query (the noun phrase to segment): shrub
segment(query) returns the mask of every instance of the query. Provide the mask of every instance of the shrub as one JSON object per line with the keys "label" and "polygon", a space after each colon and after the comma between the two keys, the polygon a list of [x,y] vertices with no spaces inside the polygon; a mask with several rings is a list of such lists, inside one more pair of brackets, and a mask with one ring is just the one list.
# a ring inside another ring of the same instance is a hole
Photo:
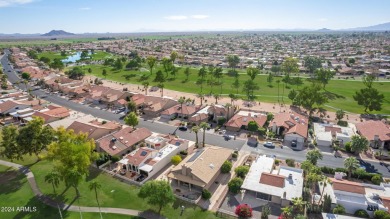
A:
{"label": "shrub", "polygon": [[177,165],[182,161],[182,159],[179,155],[175,155],[173,156],[172,156],[171,160],[172,164],[176,166]]}
{"label": "shrub", "polygon": [[351,146],[351,142],[347,142],[345,145],[345,150],[350,153],[352,153]]}
{"label": "shrub", "polygon": [[259,129],[258,127],[258,133],[263,136],[265,135],[267,131],[264,127],[260,127]]}
{"label": "shrub", "polygon": [[362,209],[358,209],[360,210],[355,211],[354,216],[361,218],[368,218],[370,217],[366,210]]}
{"label": "shrub", "polygon": [[293,159],[286,159],[286,164],[290,167],[295,167],[295,160]]}
{"label": "shrub", "polygon": [[232,167],[232,163],[229,161],[225,161],[221,167],[221,172],[224,173],[228,173],[230,172]]}
{"label": "shrub", "polygon": [[344,168],[343,168],[337,167],[339,168],[335,168],[335,172],[342,172],[347,173],[348,171]]}
{"label": "shrub", "polygon": [[240,204],[242,205],[238,205],[235,210],[235,214],[241,218],[249,218],[253,216],[252,209],[249,205],[245,204]]}
{"label": "shrub", "polygon": [[371,182],[376,185],[380,185],[381,181],[382,183],[382,179],[381,175],[377,174],[376,174],[371,178]]}
{"label": "shrub", "polygon": [[280,161],[280,160],[275,159],[275,165],[279,165]]}
{"label": "shrub", "polygon": [[327,213],[330,213],[331,211],[331,207],[332,201],[330,195],[326,194],[324,196],[323,211]]}
{"label": "shrub", "polygon": [[323,166],[322,168],[321,166],[321,171],[326,174],[332,174],[332,176],[335,172],[335,169],[331,168],[332,167]]}
{"label": "shrub", "polygon": [[188,155],[188,152],[186,150],[184,150],[180,151],[181,156],[182,155],[186,155],[184,156]]}
{"label": "shrub", "polygon": [[112,156],[111,159],[112,163],[115,163],[119,161],[121,159],[117,156]]}
{"label": "shrub", "polygon": [[333,210],[333,213],[336,214],[340,214],[341,215],[346,213],[344,212],[346,212],[344,207],[342,205],[338,204]]}
{"label": "shrub", "polygon": [[235,194],[237,194],[240,190],[243,183],[243,180],[241,178],[237,177],[236,177],[232,179],[228,184],[229,191]]}
{"label": "shrub", "polygon": [[388,219],[390,218],[390,214],[387,212],[383,210],[376,210],[374,213],[374,219]]}
{"label": "shrub", "polygon": [[249,166],[240,166],[236,168],[234,169],[236,170],[234,170],[237,176],[241,178],[245,178],[246,175],[249,171]]}
{"label": "shrub", "polygon": [[206,200],[209,200],[211,198],[212,194],[206,189],[202,190],[202,198]]}
{"label": "shrub", "polygon": [[346,121],[341,120],[337,122],[337,125],[341,126],[346,127],[348,126],[348,122]]}
{"label": "shrub", "polygon": [[237,158],[238,156],[238,154],[234,153],[232,154],[232,158]]}
{"label": "shrub", "polygon": [[226,121],[226,118],[222,117],[221,116],[218,120],[218,125],[222,126]]}

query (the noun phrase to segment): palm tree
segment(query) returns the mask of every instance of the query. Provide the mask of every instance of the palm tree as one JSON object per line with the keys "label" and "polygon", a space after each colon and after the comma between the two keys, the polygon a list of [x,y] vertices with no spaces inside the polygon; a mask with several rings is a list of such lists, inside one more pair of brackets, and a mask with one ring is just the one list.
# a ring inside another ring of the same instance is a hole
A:
{"label": "palm tree", "polygon": [[307,152],[306,156],[306,160],[310,161],[313,165],[316,165],[318,160],[321,159],[322,161],[323,156],[319,150],[317,149],[313,149],[315,150],[309,150],[311,151]]}
{"label": "palm tree", "polygon": [[279,101],[279,88],[280,80],[277,80],[276,82],[278,85],[278,103]]}
{"label": "palm tree", "polygon": [[229,97],[231,101],[231,105],[233,105],[233,103],[236,99],[237,100],[238,97],[236,97],[238,96],[232,93],[231,94],[230,92]]}
{"label": "palm tree", "polygon": [[199,70],[198,75],[199,76],[201,77],[201,91],[202,93],[203,85],[204,77],[206,76],[207,72],[205,67],[204,66]]}
{"label": "palm tree", "polygon": [[305,207],[307,203],[307,202],[302,199],[302,197],[296,197],[292,199],[293,206],[295,210],[299,212],[297,213],[303,213],[305,209]]}
{"label": "palm tree", "polygon": [[161,97],[163,97],[163,91],[165,86],[164,83],[160,83],[159,85],[158,83],[158,86],[161,90]]}
{"label": "palm tree", "polygon": [[330,179],[328,177],[324,176],[322,176],[322,179],[320,183],[323,187],[321,194],[320,201],[319,205],[320,204],[322,204],[322,199],[324,195],[325,186],[326,188],[327,186],[327,185],[331,183]]}
{"label": "palm tree", "polygon": [[213,95],[215,99],[215,104],[218,104],[218,99],[220,99],[221,95],[216,93],[216,94]]}
{"label": "palm tree", "polygon": [[98,200],[98,197],[97,190],[101,188],[101,184],[100,183],[96,181],[92,181],[89,185],[89,189],[92,190],[94,190],[96,199],[98,206],[101,219],[103,218],[102,215],[100,208],[100,204]]}
{"label": "palm tree", "polygon": [[228,103],[226,103],[225,106],[228,110],[226,111],[228,111],[227,114],[228,118],[227,116],[227,121],[230,119],[229,114],[230,116],[230,110],[232,106],[232,104]]}
{"label": "palm tree", "polygon": [[147,81],[143,82],[142,84],[145,90],[145,95],[147,95],[147,90],[149,86],[149,82]]}
{"label": "palm tree", "polygon": [[185,97],[180,97],[178,101],[178,102],[180,105],[181,113],[181,117],[183,121],[184,116],[183,115],[183,107],[182,107],[186,100]]}
{"label": "palm tree", "polygon": [[202,93],[198,93],[198,95],[197,95],[200,99],[201,103],[199,104],[202,106],[204,98],[204,94]]}
{"label": "palm tree", "polygon": [[[52,184],[53,190],[55,195],[57,195],[55,188],[58,187],[60,180],[60,174],[59,176],[58,172],[53,171],[49,173],[45,176],[45,182],[50,183]],[[59,209],[60,218],[62,219],[62,213],[59,205],[57,202],[58,211]]]}
{"label": "palm tree", "polygon": [[195,133],[196,137],[196,141],[195,146],[198,147],[198,132],[200,128],[199,126],[193,126],[191,130]]}
{"label": "palm tree", "polygon": [[208,123],[204,122],[202,122],[202,124],[201,122],[199,126],[202,130],[203,128],[203,139],[202,146],[205,147],[205,133],[206,129],[208,129],[210,127]]}
{"label": "palm tree", "polygon": [[283,217],[283,219],[288,219],[292,218],[293,212],[293,210],[291,206],[286,206],[288,207],[281,208]]}
{"label": "palm tree", "polygon": [[348,178],[350,178],[352,173],[352,171],[353,171],[359,168],[359,161],[354,157],[349,157],[344,160],[344,166],[348,171]]}

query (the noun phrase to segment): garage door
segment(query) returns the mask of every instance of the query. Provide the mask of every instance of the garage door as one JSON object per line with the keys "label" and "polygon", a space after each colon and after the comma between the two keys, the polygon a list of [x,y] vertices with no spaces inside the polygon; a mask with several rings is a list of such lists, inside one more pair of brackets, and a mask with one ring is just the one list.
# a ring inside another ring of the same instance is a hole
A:
{"label": "garage door", "polygon": [[304,138],[292,135],[285,135],[284,140],[288,141],[297,140],[297,142],[301,142],[302,143],[304,142]]}

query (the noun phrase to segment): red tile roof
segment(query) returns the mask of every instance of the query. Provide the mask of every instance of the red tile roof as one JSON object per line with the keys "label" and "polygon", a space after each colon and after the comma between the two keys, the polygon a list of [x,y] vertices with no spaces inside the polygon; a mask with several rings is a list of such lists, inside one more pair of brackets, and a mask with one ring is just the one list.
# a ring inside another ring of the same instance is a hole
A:
{"label": "red tile roof", "polygon": [[260,179],[260,183],[263,184],[264,184],[281,188],[285,187],[284,186],[285,180],[285,176],[278,175],[264,172],[261,175]]}
{"label": "red tile roof", "polygon": [[0,104],[0,113],[7,111],[12,108],[16,107],[18,104],[19,106],[19,104],[13,101],[9,100],[5,102]]}
{"label": "red tile roof", "polygon": [[333,189],[336,190],[348,192],[353,193],[361,194],[365,194],[365,190],[364,186],[359,183],[353,182],[346,180],[338,180],[333,178],[331,179],[333,182]]}
{"label": "red tile roof", "polygon": [[388,212],[390,213],[390,197],[381,197],[383,205],[388,208]]}
{"label": "red tile roof", "polygon": [[165,110],[161,112],[161,115],[171,115],[175,113],[179,113],[179,114],[183,113],[183,115],[191,115],[200,110],[201,108],[201,106],[197,106],[191,105],[188,106],[184,104],[183,104],[181,108],[180,104],[179,104]]}
{"label": "red tile roof", "polygon": [[262,127],[265,123],[267,120],[267,116],[265,115],[257,115],[255,116],[250,113],[246,116],[237,114],[232,117],[225,125],[231,127],[235,127],[240,128],[243,126],[247,126],[249,122],[254,121],[258,124],[259,127]]}
{"label": "red tile roof", "polygon": [[139,166],[142,162],[144,162],[150,153],[155,150],[145,147],[140,147],[132,156],[131,154],[126,156],[126,157],[128,160],[128,164],[131,164],[135,166]]}
{"label": "red tile roof", "polygon": [[284,113],[280,113],[276,115],[275,115],[274,119],[270,122],[269,127],[271,127],[275,124],[278,127],[283,127],[286,129],[286,133],[289,134],[297,134],[305,138],[307,138],[308,132],[308,118],[305,116],[301,115],[297,113],[290,113],[286,112]]}
{"label": "red tile roof", "polygon": [[356,126],[360,134],[365,137],[370,141],[374,140],[374,136],[377,135],[381,141],[389,141],[390,139],[390,126],[387,125],[380,121],[376,121],[371,120],[367,121],[364,121],[366,122],[356,124]]}

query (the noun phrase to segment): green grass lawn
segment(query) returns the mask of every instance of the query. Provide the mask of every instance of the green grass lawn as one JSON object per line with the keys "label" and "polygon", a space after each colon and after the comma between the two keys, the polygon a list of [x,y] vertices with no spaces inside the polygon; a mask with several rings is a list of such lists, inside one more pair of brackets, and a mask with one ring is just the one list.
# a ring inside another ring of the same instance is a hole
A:
{"label": "green grass lawn", "polygon": [[[325,89],[332,94],[336,94],[334,99],[330,99],[327,109],[335,111],[332,107],[336,108],[340,108],[346,111],[356,113],[363,113],[364,108],[358,105],[353,99],[353,94],[358,90],[364,87],[362,82],[349,79],[350,80],[331,80]],[[103,78],[102,72],[104,68],[108,72],[106,79],[125,83],[142,84],[141,75],[149,75],[149,72],[144,69],[143,71],[123,70],[117,71],[112,68],[101,65],[86,65],[85,69],[92,68],[92,73],[90,74]],[[180,91],[192,93],[199,93],[201,90],[200,85],[196,84],[198,77],[198,69],[191,68],[191,74],[188,81],[185,80],[184,69],[183,67],[177,74],[176,78],[170,75],[165,83],[165,88]],[[279,78],[275,77],[271,87],[268,85],[266,75],[260,75],[256,77],[255,82],[260,86],[260,90],[254,92],[257,97],[257,101],[274,103],[278,101],[278,87],[276,82]],[[225,74],[223,78],[222,90],[220,86],[214,86],[212,91],[210,86],[205,83],[203,86],[203,93],[210,93],[211,91],[224,94],[235,93],[237,92],[231,86],[235,79],[232,77]],[[381,112],[372,112],[375,113],[390,114],[390,83],[386,82],[375,82],[373,86],[385,95],[385,99]],[[288,98],[288,94],[291,89],[297,89],[296,85],[290,85],[289,89],[285,88],[283,92],[282,84],[281,83],[279,88],[280,100],[282,95],[285,103],[290,104],[291,102]],[[241,86],[238,91],[242,98],[245,98],[242,88],[242,83],[250,78],[245,74],[240,74]],[[153,71],[153,75],[149,76],[148,80],[151,86],[158,84],[153,81],[156,71],[163,70],[161,66],[157,66]],[[303,78],[304,85],[308,85],[310,82]],[[304,86],[302,85],[298,89]]]}
{"label": "green grass lawn", "polygon": [[[90,175],[86,180],[80,183],[79,188],[81,194],[81,198],[73,203],[76,205],[96,207],[97,205],[94,192],[89,190],[88,185],[92,179],[99,182],[102,186],[101,190],[99,192],[99,200],[102,207],[111,207],[132,209],[144,211],[150,209],[154,211],[158,210],[156,206],[150,206],[145,200],[138,198],[139,187],[129,185],[116,179],[111,176],[100,171],[94,168],[91,168]],[[39,187],[43,193],[48,195],[53,196],[53,191],[52,186],[44,181],[45,175],[52,170],[52,165],[50,161],[44,160],[36,163],[36,157],[25,156],[24,161],[13,161],[15,162],[30,166],[31,171],[33,172]],[[178,218],[180,214],[180,206],[184,205],[186,208],[182,218],[191,218],[189,219],[203,218],[207,219],[216,218],[215,214],[207,211],[202,211],[199,207],[185,203],[179,200],[177,200],[173,205],[163,208],[162,215],[168,218]],[[57,190],[60,193],[59,198],[68,203],[73,202],[76,194],[74,188],[66,188],[64,184],[61,182]]]}
{"label": "green grass lawn", "polygon": [[[35,197],[25,176],[10,168],[0,165],[0,207],[9,207],[5,213],[4,208],[0,214],[0,218],[5,219],[9,219],[13,218],[20,219],[43,219],[41,218],[50,219],[59,218],[59,214],[58,209],[47,206],[43,204]],[[135,219],[139,217],[131,216],[103,213],[103,217],[106,219],[117,219],[115,218],[124,219],[126,218]],[[64,218],[71,219],[80,218],[80,212],[69,212],[65,211],[63,214]],[[99,213],[82,213],[83,219],[93,219],[100,218]],[[36,207],[36,212],[26,212],[18,211],[16,207]]]}

